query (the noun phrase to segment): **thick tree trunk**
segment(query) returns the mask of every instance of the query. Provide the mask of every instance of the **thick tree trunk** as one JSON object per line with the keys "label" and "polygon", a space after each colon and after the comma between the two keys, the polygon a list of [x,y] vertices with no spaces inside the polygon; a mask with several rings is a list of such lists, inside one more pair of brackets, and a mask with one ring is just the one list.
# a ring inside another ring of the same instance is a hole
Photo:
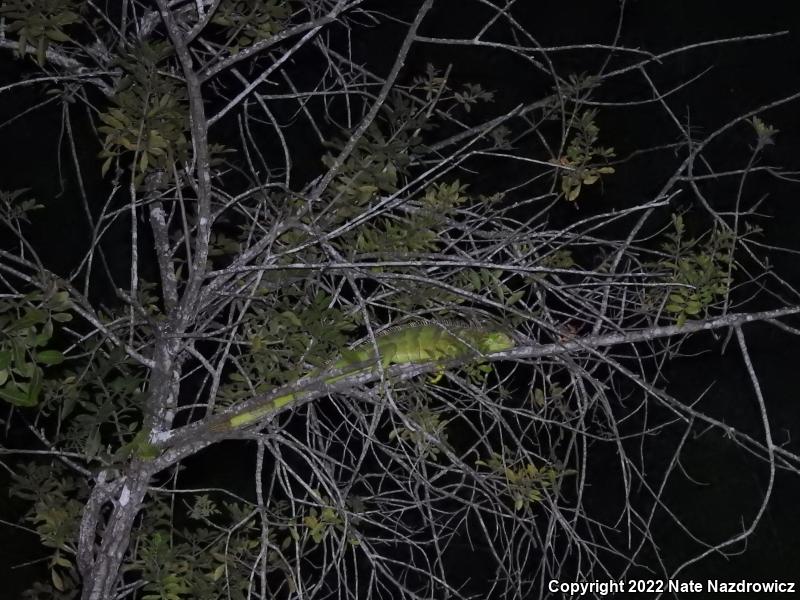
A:
{"label": "thick tree trunk", "polygon": [[[102,534],[102,540],[95,554],[94,542],[95,528],[90,526],[81,528],[80,547],[80,555],[92,558],[82,561],[81,570],[83,585],[82,600],[112,600],[124,557],[128,547],[131,530],[135,519],[142,506],[152,472],[146,463],[135,460],[131,464],[130,473],[126,476],[123,484],[113,496],[108,499],[114,506]],[[100,517],[99,513],[106,502],[101,499],[93,503],[93,498],[86,504],[86,511],[92,511],[84,514],[83,523],[98,523]],[[92,496],[107,494],[99,485],[93,492]]]}
{"label": "thick tree trunk", "polygon": [[[136,517],[141,510],[151,477],[159,470],[154,462],[139,459],[134,454],[118,480],[106,482],[99,478],[85,507],[79,537],[78,563],[83,582],[82,600],[113,600],[122,564],[128,549],[131,532]],[[154,348],[154,365],[150,374],[149,397],[145,411],[143,427],[145,431],[160,431],[170,426],[174,413],[180,375],[179,363],[174,358],[177,353],[178,343],[164,335],[162,331]],[[114,506],[103,528],[101,524],[103,506],[110,502]],[[95,541],[100,536],[99,547]]]}

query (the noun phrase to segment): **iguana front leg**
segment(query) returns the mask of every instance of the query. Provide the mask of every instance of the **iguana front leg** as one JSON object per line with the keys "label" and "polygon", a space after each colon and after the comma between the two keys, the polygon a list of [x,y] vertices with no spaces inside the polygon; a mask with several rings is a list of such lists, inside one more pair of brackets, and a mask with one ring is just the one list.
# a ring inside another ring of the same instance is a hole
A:
{"label": "iguana front leg", "polygon": [[431,384],[435,384],[439,382],[442,378],[447,369],[443,366],[439,366],[433,375],[429,377],[429,381]]}

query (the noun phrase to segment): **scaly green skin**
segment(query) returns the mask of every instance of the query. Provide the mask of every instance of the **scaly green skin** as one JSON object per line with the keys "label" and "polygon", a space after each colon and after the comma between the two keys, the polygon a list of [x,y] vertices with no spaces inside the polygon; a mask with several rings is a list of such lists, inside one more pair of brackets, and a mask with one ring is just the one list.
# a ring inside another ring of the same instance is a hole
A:
{"label": "scaly green skin", "polygon": [[[403,326],[388,330],[375,340],[383,367],[398,364],[437,362],[477,355],[484,355],[511,349],[515,346],[513,339],[503,331],[482,329],[465,326],[449,326],[426,322],[420,324]],[[344,369],[349,366],[354,366],[354,370],[346,370],[341,374],[325,379],[324,383],[331,384],[346,377],[365,372],[375,368],[375,346],[369,341],[354,349],[344,351],[341,358],[328,366],[325,370]],[[300,392],[279,396],[258,407],[232,417],[215,428],[221,430],[238,428],[255,422],[264,416],[290,403],[306,392]],[[314,377],[323,371],[314,371],[307,377]]]}

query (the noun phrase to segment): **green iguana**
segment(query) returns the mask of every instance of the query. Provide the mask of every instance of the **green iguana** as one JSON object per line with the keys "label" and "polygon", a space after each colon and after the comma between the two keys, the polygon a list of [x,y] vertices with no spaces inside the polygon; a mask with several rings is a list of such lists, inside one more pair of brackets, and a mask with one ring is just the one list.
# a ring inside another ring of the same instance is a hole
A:
{"label": "green iguana", "polygon": [[[387,329],[377,336],[375,340],[380,356],[381,365],[385,368],[394,364],[423,363],[478,356],[511,349],[516,345],[509,335],[499,330],[459,323],[423,321]],[[328,370],[340,370],[352,365],[353,369],[323,380],[328,385],[344,378],[371,370],[376,367],[375,348],[370,339],[353,348],[344,351],[339,359],[307,375],[303,380],[316,377]],[[265,404],[240,413],[212,426],[214,430],[221,431],[237,428],[257,421],[264,416],[286,405],[308,392],[300,391],[271,399]],[[442,377],[443,367],[432,382],[438,381]]]}

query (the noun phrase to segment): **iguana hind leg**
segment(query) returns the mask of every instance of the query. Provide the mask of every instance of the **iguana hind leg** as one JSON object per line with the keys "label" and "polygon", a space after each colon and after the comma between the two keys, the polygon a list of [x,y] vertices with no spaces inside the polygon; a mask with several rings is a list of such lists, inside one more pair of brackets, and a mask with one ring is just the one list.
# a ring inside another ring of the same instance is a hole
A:
{"label": "iguana hind leg", "polygon": [[436,371],[429,379],[429,383],[435,384],[439,382],[442,378],[447,369],[443,366],[439,366]]}

